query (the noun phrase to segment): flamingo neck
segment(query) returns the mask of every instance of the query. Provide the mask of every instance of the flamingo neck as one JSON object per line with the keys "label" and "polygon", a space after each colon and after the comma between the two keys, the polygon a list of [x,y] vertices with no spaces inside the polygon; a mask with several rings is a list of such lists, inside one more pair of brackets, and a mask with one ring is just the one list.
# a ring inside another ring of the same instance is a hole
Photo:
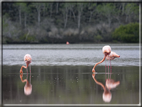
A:
{"label": "flamingo neck", "polygon": [[94,71],[96,66],[104,61],[106,57],[106,55],[104,55],[104,57],[100,62],[96,63],[94,67],[93,66]]}

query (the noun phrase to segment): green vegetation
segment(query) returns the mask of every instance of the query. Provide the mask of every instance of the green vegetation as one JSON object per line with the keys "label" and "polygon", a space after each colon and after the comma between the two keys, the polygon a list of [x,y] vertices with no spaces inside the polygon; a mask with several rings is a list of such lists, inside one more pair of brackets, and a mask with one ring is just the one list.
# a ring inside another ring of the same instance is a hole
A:
{"label": "green vegetation", "polygon": [[121,42],[129,42],[127,43],[131,42],[135,43],[139,42],[139,23],[132,23],[125,25],[121,25],[119,28],[115,29],[115,30],[112,35],[113,39]]}
{"label": "green vegetation", "polygon": [[[2,37],[3,43],[65,43],[67,40],[71,43],[82,43],[86,42],[89,43],[112,42],[138,42],[138,28],[134,25],[129,23],[137,23],[138,25],[139,19],[139,3],[118,3],[84,2],[85,3],[79,2],[43,2],[2,2],[2,25],[3,29]],[[124,34],[123,27],[128,24],[127,29],[127,33]],[[118,35],[112,32],[118,32],[123,32],[122,35]],[[132,29],[134,31],[128,30],[128,29]],[[123,28],[118,27],[120,26]]]}

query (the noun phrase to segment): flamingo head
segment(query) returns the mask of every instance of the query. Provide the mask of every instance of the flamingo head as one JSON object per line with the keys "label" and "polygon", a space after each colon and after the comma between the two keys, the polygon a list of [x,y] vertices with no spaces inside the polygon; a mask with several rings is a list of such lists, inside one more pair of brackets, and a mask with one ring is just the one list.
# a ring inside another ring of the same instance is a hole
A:
{"label": "flamingo head", "polygon": [[24,61],[26,62],[28,68],[29,63],[30,64],[32,60],[32,58],[30,54],[26,54],[24,57]]}
{"label": "flamingo head", "polygon": [[109,45],[105,45],[102,49],[103,54],[106,56],[110,54],[111,52],[111,47]]}

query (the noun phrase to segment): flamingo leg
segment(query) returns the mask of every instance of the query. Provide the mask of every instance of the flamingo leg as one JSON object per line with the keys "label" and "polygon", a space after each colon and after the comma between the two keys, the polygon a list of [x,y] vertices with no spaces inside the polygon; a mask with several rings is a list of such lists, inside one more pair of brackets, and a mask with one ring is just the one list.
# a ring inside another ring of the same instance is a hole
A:
{"label": "flamingo leg", "polygon": [[26,69],[26,70],[28,74],[28,66]]}
{"label": "flamingo leg", "polygon": [[105,61],[105,79],[106,77],[106,70],[107,70],[106,59]]}
{"label": "flamingo leg", "polygon": [[105,74],[106,72],[106,67],[107,69],[106,63],[106,59],[105,62]]}
{"label": "flamingo leg", "polygon": [[29,66],[30,68],[30,84],[31,82],[31,65]]}
{"label": "flamingo leg", "polygon": [[108,74],[109,72],[109,63],[108,65]]}
{"label": "flamingo leg", "polygon": [[[110,66],[109,68],[110,64],[109,63],[108,66],[108,78],[111,78],[109,77],[110,71]],[[108,60],[108,63],[111,61],[109,60]]]}
{"label": "flamingo leg", "polygon": [[110,61],[110,71],[112,74],[112,71],[111,60]]}
{"label": "flamingo leg", "polygon": [[111,79],[111,72],[112,74],[111,69],[111,60],[109,61],[110,63],[110,75],[109,73],[110,77]]}
{"label": "flamingo leg", "polygon": [[31,65],[29,65],[30,72],[31,74]]}

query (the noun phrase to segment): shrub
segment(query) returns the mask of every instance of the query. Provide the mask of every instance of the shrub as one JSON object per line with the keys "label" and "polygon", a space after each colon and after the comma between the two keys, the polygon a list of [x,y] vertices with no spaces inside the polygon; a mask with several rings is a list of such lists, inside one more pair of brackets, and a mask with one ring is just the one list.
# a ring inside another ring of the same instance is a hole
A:
{"label": "shrub", "polygon": [[99,35],[95,36],[94,37],[94,41],[96,42],[100,42],[103,38]]}
{"label": "shrub", "polygon": [[116,30],[112,33],[112,37],[114,41],[117,41],[131,43],[138,43],[139,41],[139,23],[132,23],[125,25],[121,25],[120,27],[115,29]]}

